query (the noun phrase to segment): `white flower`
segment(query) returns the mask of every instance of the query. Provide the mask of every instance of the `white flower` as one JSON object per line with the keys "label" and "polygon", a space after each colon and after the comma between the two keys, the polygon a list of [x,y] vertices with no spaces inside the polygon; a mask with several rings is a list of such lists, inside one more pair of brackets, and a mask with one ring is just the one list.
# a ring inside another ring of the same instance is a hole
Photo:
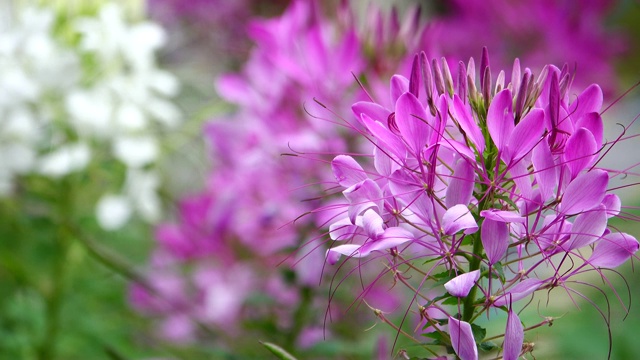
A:
{"label": "white flower", "polygon": [[150,136],[125,136],[114,139],[113,145],[113,153],[116,158],[129,167],[134,168],[142,167],[155,161],[159,154],[159,146],[157,140]]}
{"label": "white flower", "polygon": [[88,145],[84,143],[80,143],[76,144],[71,144],[62,146],[56,150],[41,157],[38,162],[37,168],[39,173],[48,176],[56,178],[61,177],[75,171],[84,169],[89,162],[91,155],[90,149]]}
{"label": "white flower", "polygon": [[96,208],[96,217],[99,224],[104,230],[116,230],[122,227],[130,218],[132,214],[132,208],[129,200],[126,196],[107,194],[102,197],[99,201]]}

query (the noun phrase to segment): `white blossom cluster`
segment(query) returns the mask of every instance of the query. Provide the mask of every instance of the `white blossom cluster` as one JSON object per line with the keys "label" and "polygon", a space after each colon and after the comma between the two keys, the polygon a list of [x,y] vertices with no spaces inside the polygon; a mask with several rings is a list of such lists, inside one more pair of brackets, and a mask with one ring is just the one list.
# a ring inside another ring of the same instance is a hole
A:
{"label": "white blossom cluster", "polygon": [[97,202],[96,215],[101,227],[110,230],[120,228],[136,213],[150,223],[160,218],[160,207],[157,191],[160,184],[159,176],[154,169],[160,154],[159,134],[178,125],[182,114],[170,100],[179,92],[179,83],[171,73],[157,68],[156,52],[165,43],[165,33],[157,24],[150,22],[129,23],[118,5],[109,2],[101,8],[97,16],[70,19],[71,41],[55,30],[56,14],[52,9],[26,8],[3,18],[9,19],[0,24],[0,195],[9,196],[18,184],[19,176],[36,174],[56,178],[87,169],[89,164],[99,157],[118,160],[126,169],[126,176],[120,190],[106,194]]}

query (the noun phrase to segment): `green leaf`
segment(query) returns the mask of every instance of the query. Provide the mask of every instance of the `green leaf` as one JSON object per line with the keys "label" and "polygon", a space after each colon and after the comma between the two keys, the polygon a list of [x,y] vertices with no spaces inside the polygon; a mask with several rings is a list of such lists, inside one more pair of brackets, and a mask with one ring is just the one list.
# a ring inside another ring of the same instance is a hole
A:
{"label": "green leaf", "polygon": [[488,341],[486,342],[482,342],[479,346],[479,348],[483,351],[484,351],[488,352],[496,349],[500,347],[492,341]]}
{"label": "green leaf", "polygon": [[477,341],[475,342],[479,342],[485,338],[486,334],[486,329],[482,327],[475,324],[471,324],[472,331],[474,338]]}
{"label": "green leaf", "polygon": [[458,305],[458,301],[459,301],[457,297],[451,297],[442,302],[443,305]]}
{"label": "green leaf", "polygon": [[260,343],[272,353],[282,360],[297,360],[295,357],[277,345],[271,343],[265,342],[260,341]]}

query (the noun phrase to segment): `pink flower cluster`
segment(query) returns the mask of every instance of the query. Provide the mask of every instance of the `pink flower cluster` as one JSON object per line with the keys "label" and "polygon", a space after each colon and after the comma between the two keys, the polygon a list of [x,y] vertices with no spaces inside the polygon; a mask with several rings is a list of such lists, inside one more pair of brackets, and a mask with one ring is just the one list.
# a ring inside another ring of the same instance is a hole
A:
{"label": "pink flower cluster", "polygon": [[[323,267],[323,253],[309,250],[322,245],[319,240],[309,241],[325,219],[305,215],[292,226],[282,226],[322,205],[319,200],[301,201],[316,196],[319,184],[333,180],[320,165],[303,160],[307,154],[332,154],[363,150],[361,138],[330,121],[315,118],[329,109],[336,114],[346,114],[351,104],[360,122],[358,128],[376,141],[375,170],[364,170],[349,156],[338,156],[332,165],[349,203],[348,213],[330,226],[332,239],[350,243],[331,248],[327,259],[334,264],[341,257],[385,256],[394,261],[407,251],[417,251],[411,256],[438,258],[437,264],[454,270],[465,258],[457,253],[481,229],[496,228],[500,238],[493,240],[492,266],[517,253],[531,251],[532,244],[554,243],[538,251],[546,261],[566,249],[571,255],[587,244],[582,236],[570,250],[557,234],[571,234],[569,226],[577,221],[574,210],[589,214],[593,211],[582,208],[582,194],[568,196],[576,205],[552,196],[563,196],[575,181],[583,182],[593,163],[579,157],[587,150],[571,150],[589,131],[598,147],[602,144],[602,133],[575,112],[578,107],[591,119],[601,104],[589,97],[590,105],[570,100],[568,72],[549,67],[546,81],[524,69],[505,85],[505,75],[498,76],[496,88],[492,86],[487,64],[480,71],[481,85],[476,89],[473,65],[461,72],[455,87],[447,66],[415,62],[410,80],[399,75],[393,76],[390,100],[365,103],[354,76],[377,95],[386,92],[386,85],[380,86],[393,73],[410,69],[416,49],[427,49],[431,55],[446,51],[446,45],[429,35],[441,27],[422,27],[417,8],[402,21],[395,12],[389,16],[373,9],[361,32],[346,0],[334,19],[323,15],[318,1],[294,0],[280,18],[250,21],[246,29],[255,46],[240,72],[221,76],[216,85],[221,97],[238,108],[225,119],[215,119],[206,126],[205,135],[210,144],[213,167],[205,190],[179,201],[176,221],[157,227],[158,246],[151,259],[148,284],[133,286],[131,303],[142,312],[161,318],[160,335],[180,342],[196,339],[199,325],[213,326],[217,332],[233,336],[242,321],[276,315],[280,329],[294,328],[290,309],[298,305],[304,291],[317,287]],[[535,273],[527,272],[482,289],[499,303]],[[553,74],[559,79],[558,110],[554,118],[544,106],[548,103]],[[615,197],[608,195],[596,201],[607,217],[615,214]],[[257,309],[248,305],[257,294],[271,298]],[[487,127],[486,112],[505,115]],[[458,337],[466,342],[466,319],[462,319]],[[295,257],[286,253],[302,244],[309,244]],[[313,318],[302,333],[317,334]],[[514,245],[511,237],[537,235]],[[552,142],[545,131],[556,123]],[[594,87],[584,96],[601,97]],[[538,288],[551,287],[551,280],[545,279]],[[476,163],[490,150],[494,157]],[[294,263],[293,277],[283,276]],[[603,230],[597,243],[609,237]],[[287,157],[282,153],[298,153],[297,158]],[[488,263],[478,256],[477,266]],[[546,204],[550,206],[535,210],[536,204]],[[563,119],[571,113],[571,126]],[[478,198],[479,193],[493,196]]]}
{"label": "pink flower cluster", "polygon": [[[329,264],[343,264],[354,258],[370,258],[383,265],[382,274],[408,286],[414,293],[412,302],[423,319],[426,333],[441,333],[437,345],[449,345],[461,359],[478,359],[478,349],[470,326],[479,315],[501,309],[508,313],[502,350],[504,359],[517,359],[523,351],[524,329],[514,308],[536,291],[548,291],[560,287],[573,294],[576,275],[591,271],[602,273],[602,268],[615,268],[634,256],[640,245],[633,236],[609,229],[607,220],[621,213],[621,198],[608,191],[609,179],[622,173],[597,167],[610,144],[603,142],[602,91],[594,84],[577,94],[571,90],[572,75],[566,67],[545,66],[539,75],[515,62],[508,78],[503,71],[493,78],[486,47],[478,70],[472,58],[468,64],[460,63],[456,73],[449,70],[447,61],[429,61],[424,53],[415,56],[410,76],[393,75],[389,92],[395,106],[387,108],[372,100],[354,103],[353,110],[366,136],[374,146],[373,153],[359,162],[349,155],[339,155],[332,162],[333,173],[347,202],[343,205],[332,205],[332,210],[343,209],[331,224],[329,234],[333,243],[325,257]],[[443,270],[449,280],[439,291]]]}

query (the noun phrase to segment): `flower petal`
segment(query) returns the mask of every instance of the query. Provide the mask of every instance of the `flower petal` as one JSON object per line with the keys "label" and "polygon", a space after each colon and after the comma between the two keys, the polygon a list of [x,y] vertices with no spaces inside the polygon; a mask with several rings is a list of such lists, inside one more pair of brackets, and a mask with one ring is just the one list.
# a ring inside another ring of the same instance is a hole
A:
{"label": "flower petal", "polygon": [[462,298],[467,296],[471,289],[475,284],[478,280],[480,276],[480,270],[476,270],[471,272],[462,274],[457,276],[451,280],[444,284],[445,289],[453,296]]}
{"label": "flower petal", "polygon": [[539,142],[541,134],[544,130],[544,111],[541,109],[532,109],[515,127],[508,141],[508,147],[509,151],[507,155],[506,161],[517,160],[526,155]]}
{"label": "flower petal", "polygon": [[603,103],[603,94],[601,89],[597,84],[592,84],[584,90],[570,106],[568,111],[571,115],[572,121],[575,123],[581,120],[583,116],[589,113],[595,112],[599,113]]}
{"label": "flower petal", "polygon": [[430,134],[430,130],[429,126],[426,122],[428,118],[424,107],[414,95],[410,93],[404,93],[399,97],[395,107],[396,111],[395,115],[397,127],[405,140],[413,150],[416,156],[421,153],[429,138]]}
{"label": "flower petal", "polygon": [[584,128],[578,128],[569,138],[565,146],[564,152],[562,157],[564,162],[567,163],[571,172],[571,179],[575,178],[583,169],[590,165],[595,158],[595,154],[597,150],[597,145],[593,135],[590,131]]}
{"label": "flower petal", "polygon": [[361,114],[365,114],[371,119],[381,122],[386,122],[391,112],[382,106],[376,103],[361,101],[356,103],[352,105],[352,110],[359,122],[361,118]]}
{"label": "flower petal", "polygon": [[373,239],[377,239],[379,235],[381,235],[384,231],[383,224],[383,220],[378,213],[371,209],[367,209],[362,218],[362,225],[365,230],[365,232],[369,238]]}
{"label": "flower petal", "polygon": [[509,243],[509,229],[507,223],[486,218],[482,224],[481,231],[481,240],[490,264],[492,265],[501,260],[507,250]]}
{"label": "flower petal", "polygon": [[525,223],[526,218],[521,216],[518,212],[513,211],[493,210],[484,210],[479,214],[484,218],[502,222],[508,222]]}
{"label": "flower petal", "polygon": [[542,200],[545,201],[551,197],[558,182],[558,173],[549,145],[547,141],[542,141],[533,149],[532,161],[535,172],[535,178],[541,191]]}
{"label": "flower petal", "polygon": [[451,340],[451,344],[455,352],[461,360],[478,360],[478,353],[477,348],[470,324],[466,322],[449,317],[449,332]]}
{"label": "flower petal", "polygon": [[476,232],[478,230],[478,226],[473,216],[466,205],[459,204],[452,207],[446,211],[442,218],[442,226],[445,234],[450,235],[456,234],[461,230],[465,230],[464,233],[469,234]]}
{"label": "flower petal", "polygon": [[349,199],[350,205],[348,211],[349,218],[355,225],[356,216],[368,209],[376,207],[382,210],[383,204],[382,192],[377,184],[373,180],[367,179],[355,185],[354,185],[343,191],[343,194],[348,201]]}
{"label": "flower petal", "polygon": [[457,163],[452,177],[447,188],[445,203],[448,208],[459,204],[468,205],[471,199],[475,185],[474,181],[475,175],[474,169],[467,159],[460,159]]}
{"label": "flower petal", "polygon": [[610,218],[616,216],[620,213],[621,209],[621,201],[619,197],[615,194],[607,194],[604,198],[602,204],[606,207],[607,217],[608,218]]}
{"label": "flower petal", "polygon": [[378,140],[377,144],[387,151],[395,155],[400,160],[404,160],[406,157],[406,147],[398,136],[393,133],[379,121],[375,121],[366,114],[362,112],[361,117],[362,122],[371,134]]}
{"label": "flower petal", "polygon": [[334,175],[339,184],[347,188],[367,179],[367,176],[362,168],[351,156],[343,155],[337,155],[330,164]]}
{"label": "flower petal", "polygon": [[539,279],[533,278],[529,278],[522,281],[516,285],[507,292],[501,296],[496,299],[493,304],[498,307],[510,304],[520,300],[526,297],[531,294],[543,285],[544,281]]}
{"label": "flower petal", "polygon": [[490,105],[487,114],[487,124],[491,138],[498,149],[503,151],[515,127],[512,109],[512,97],[509,89],[504,89],[495,96]]}
{"label": "flower petal", "polygon": [[589,210],[601,203],[604,198],[609,179],[607,173],[602,170],[594,170],[589,172],[582,174],[577,177],[566,187],[560,206],[560,212],[568,215],[580,213],[584,211]]}
{"label": "flower petal", "polygon": [[607,227],[607,222],[606,209],[603,205],[599,205],[597,209],[592,210],[582,213],[577,216],[571,229],[571,236],[566,246],[563,246],[567,251],[581,248],[597,241],[603,234]]}
{"label": "flower petal", "polygon": [[514,311],[509,309],[505,334],[505,339],[503,345],[503,360],[517,360],[522,351],[522,347],[524,340],[524,328],[520,320]]}
{"label": "flower petal", "polygon": [[473,118],[470,106],[463,103],[458,95],[454,93],[453,103],[453,107],[449,107],[455,120],[456,119],[461,128],[475,146],[479,153],[483,153],[485,146],[484,138],[480,129],[476,122]]}
{"label": "flower petal", "polygon": [[591,256],[588,261],[593,267],[611,268],[615,268],[621,265],[634,255],[635,252],[639,250],[640,245],[634,236],[624,233],[612,233],[603,237],[597,244]]}
{"label": "flower petal", "polygon": [[602,146],[604,127],[602,119],[598,112],[592,112],[586,114],[579,119],[574,127],[579,129],[579,128],[583,127],[590,131],[592,134],[596,143],[596,149],[600,149]]}
{"label": "flower petal", "polygon": [[352,244],[341,245],[327,250],[326,256],[326,260],[329,264],[333,265],[337,263],[341,256],[344,255],[350,257],[355,257],[357,258],[365,256],[359,251],[361,247],[360,245]]}

